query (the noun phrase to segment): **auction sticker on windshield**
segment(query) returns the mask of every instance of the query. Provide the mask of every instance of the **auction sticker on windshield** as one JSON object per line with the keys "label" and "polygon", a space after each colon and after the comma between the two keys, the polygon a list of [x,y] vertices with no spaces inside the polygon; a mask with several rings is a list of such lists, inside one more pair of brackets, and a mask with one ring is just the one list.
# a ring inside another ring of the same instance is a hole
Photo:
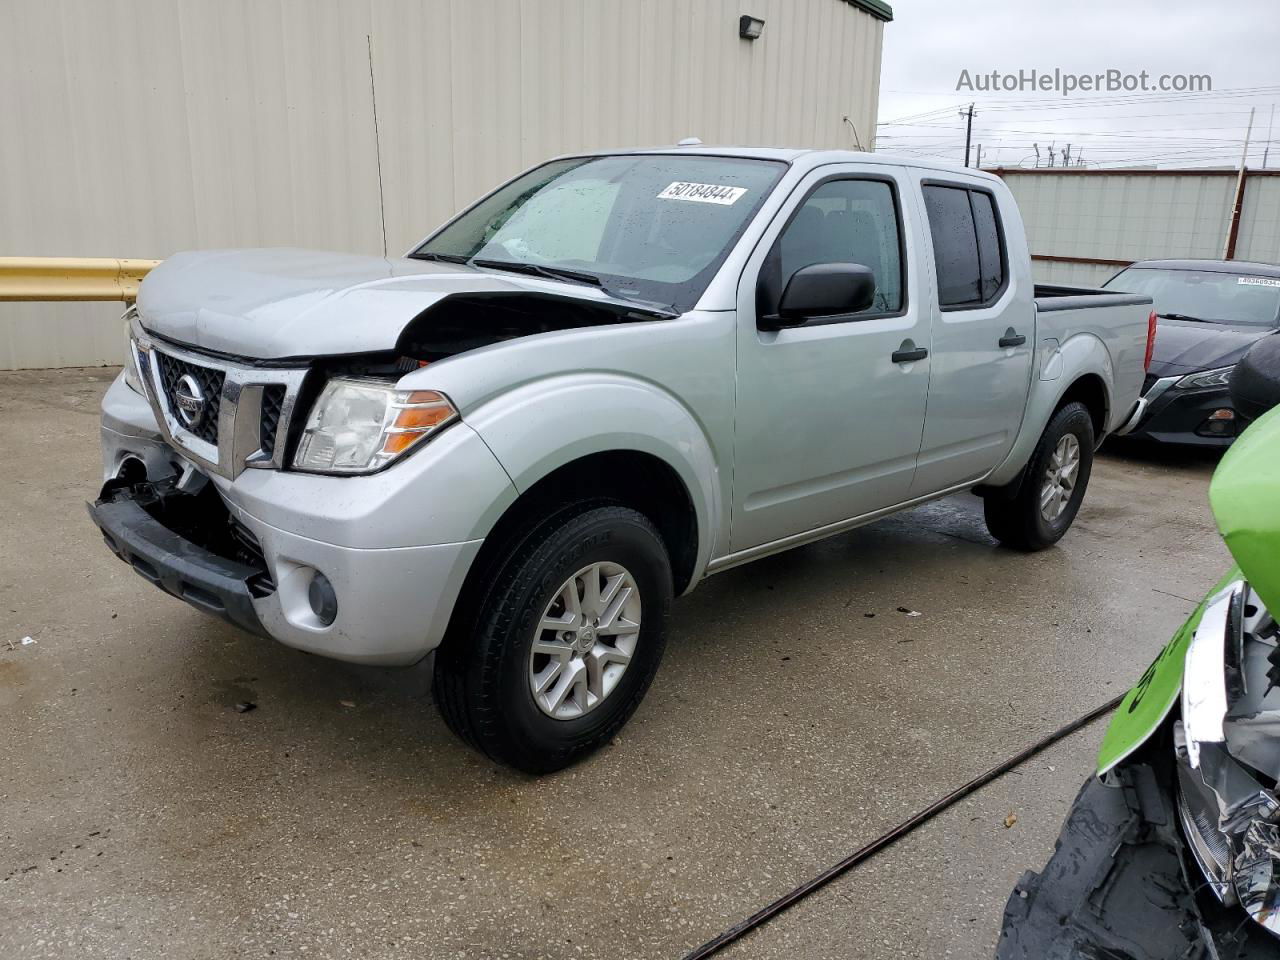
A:
{"label": "auction sticker on windshield", "polygon": [[1239,277],[1237,280],[1238,285],[1250,285],[1263,286],[1280,287],[1280,279],[1275,278],[1255,277]]}
{"label": "auction sticker on windshield", "polygon": [[657,195],[658,199],[676,200],[731,205],[747,192],[747,188],[677,181],[670,184]]}

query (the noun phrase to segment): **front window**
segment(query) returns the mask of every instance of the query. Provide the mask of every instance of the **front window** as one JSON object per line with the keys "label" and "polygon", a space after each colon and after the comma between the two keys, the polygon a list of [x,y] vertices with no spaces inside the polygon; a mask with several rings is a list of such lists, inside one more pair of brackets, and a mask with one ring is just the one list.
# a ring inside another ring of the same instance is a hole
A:
{"label": "front window", "polygon": [[1258,277],[1247,273],[1138,267],[1122,270],[1104,285],[1106,289],[1152,296],[1156,314],[1163,317],[1230,325],[1276,327],[1280,316],[1280,277]]}
{"label": "front window", "polygon": [[411,257],[479,263],[487,268],[559,271],[568,279],[597,280],[611,295],[660,304],[682,312],[693,306],[786,167],[782,162],[728,157],[650,154],[576,158],[550,162],[505,185],[451,222],[411,253]]}

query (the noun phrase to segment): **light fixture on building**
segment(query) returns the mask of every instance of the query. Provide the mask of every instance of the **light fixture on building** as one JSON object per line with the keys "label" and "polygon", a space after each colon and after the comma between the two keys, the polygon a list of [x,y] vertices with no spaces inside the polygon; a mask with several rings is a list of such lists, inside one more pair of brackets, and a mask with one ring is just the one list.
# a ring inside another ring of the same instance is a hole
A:
{"label": "light fixture on building", "polygon": [[741,15],[739,23],[739,34],[740,38],[753,41],[757,39],[761,36],[765,22],[764,20],[747,15]]}

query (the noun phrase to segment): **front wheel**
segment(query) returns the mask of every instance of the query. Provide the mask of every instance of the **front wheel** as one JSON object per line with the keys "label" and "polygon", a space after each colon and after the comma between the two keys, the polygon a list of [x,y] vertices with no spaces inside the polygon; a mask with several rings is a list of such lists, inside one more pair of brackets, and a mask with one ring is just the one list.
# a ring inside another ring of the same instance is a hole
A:
{"label": "front wheel", "polygon": [[643,514],[621,506],[581,504],[550,517],[513,546],[498,564],[478,609],[473,632],[447,642],[436,658],[435,691],[444,719],[456,733],[495,760],[532,774],[558,770],[611,739],[636,709],[654,677],[664,649],[666,621],[673,591],[669,560],[660,534]]}
{"label": "front wheel", "polygon": [[1074,521],[1084,497],[1091,473],[1095,443],[1092,419],[1086,407],[1078,402],[1071,402],[1059,409],[1047,426],[1029,462],[1023,481],[1015,494],[1005,497],[1000,490],[992,490],[984,500],[984,516],[988,530],[999,542],[1014,549],[1033,551],[1044,549],[1060,540]]}

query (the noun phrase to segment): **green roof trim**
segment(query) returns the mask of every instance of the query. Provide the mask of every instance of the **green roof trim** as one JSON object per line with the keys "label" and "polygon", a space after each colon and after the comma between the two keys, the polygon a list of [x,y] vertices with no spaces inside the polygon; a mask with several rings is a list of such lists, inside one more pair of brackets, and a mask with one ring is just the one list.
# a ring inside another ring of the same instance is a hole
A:
{"label": "green roof trim", "polygon": [[891,22],[893,18],[893,11],[889,4],[878,0],[844,0],[849,4],[860,9],[885,22]]}

